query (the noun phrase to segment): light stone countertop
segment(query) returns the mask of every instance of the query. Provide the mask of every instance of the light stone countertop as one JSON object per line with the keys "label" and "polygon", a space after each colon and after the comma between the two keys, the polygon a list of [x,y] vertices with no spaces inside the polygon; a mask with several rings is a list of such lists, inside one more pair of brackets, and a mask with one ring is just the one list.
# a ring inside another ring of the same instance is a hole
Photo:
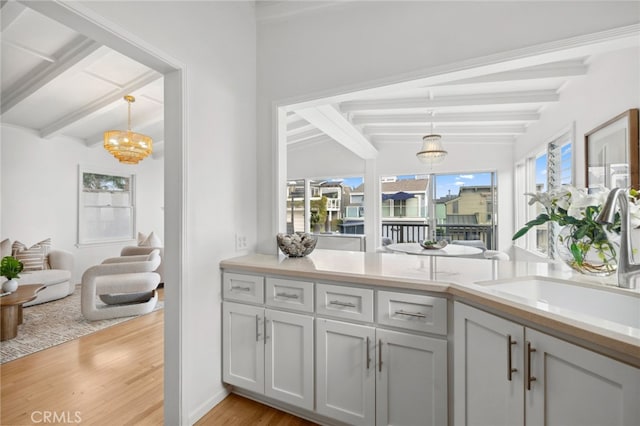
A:
{"label": "light stone countertop", "polygon": [[635,297],[640,297],[640,291],[620,289],[614,286],[615,277],[601,278],[589,277],[575,273],[563,263],[546,261],[516,254],[512,260],[494,260],[452,257],[422,256],[392,253],[372,253],[317,249],[305,258],[289,258],[283,255],[254,254],[223,260],[220,264],[222,269],[280,276],[319,281],[330,281],[436,293],[477,306],[494,313],[597,351],[640,368],[640,330],[604,320],[546,306],[493,290],[481,283],[494,280],[506,281],[532,277],[559,279],[616,292],[631,293]]}

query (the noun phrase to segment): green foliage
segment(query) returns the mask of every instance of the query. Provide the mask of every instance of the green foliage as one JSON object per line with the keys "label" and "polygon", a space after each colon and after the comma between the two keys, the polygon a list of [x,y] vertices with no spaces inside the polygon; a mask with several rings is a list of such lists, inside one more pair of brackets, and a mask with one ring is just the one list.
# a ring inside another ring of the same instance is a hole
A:
{"label": "green foliage", "polygon": [[[610,243],[607,233],[620,234],[621,223],[620,214],[616,213],[614,223],[605,225],[596,221],[597,217],[602,208],[600,204],[592,205],[584,205],[584,200],[596,203],[596,199],[589,199],[583,192],[572,187],[564,187],[556,192],[546,193],[529,194],[532,198],[529,204],[540,203],[545,207],[546,213],[542,213],[537,217],[527,223],[513,235],[512,240],[520,238],[533,228],[548,222],[555,222],[564,227],[569,227],[570,233],[567,245],[577,265],[582,265],[587,252],[592,248],[596,250],[601,258],[605,259],[607,255],[615,257],[615,249]],[[576,203],[577,207],[572,207],[572,203]]]}
{"label": "green foliage", "polygon": [[311,211],[310,222],[312,227],[318,224],[325,223],[327,216],[327,197],[323,195],[320,199],[316,200],[310,200],[310,207]]}
{"label": "green foliage", "polygon": [[86,191],[129,191],[129,178],[122,176],[108,175],[93,173],[83,173],[83,189]]}
{"label": "green foliage", "polygon": [[16,278],[19,278],[19,274],[23,269],[23,263],[15,258],[11,256],[5,256],[0,262],[0,275],[5,277],[9,280]]}

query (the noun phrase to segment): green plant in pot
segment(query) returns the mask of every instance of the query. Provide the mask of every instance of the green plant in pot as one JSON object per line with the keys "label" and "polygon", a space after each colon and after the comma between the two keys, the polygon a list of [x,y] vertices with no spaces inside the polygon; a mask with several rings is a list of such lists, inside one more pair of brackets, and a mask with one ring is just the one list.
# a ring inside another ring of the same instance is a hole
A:
{"label": "green plant in pot", "polygon": [[13,292],[18,289],[18,284],[16,280],[19,276],[23,269],[23,263],[17,259],[11,256],[5,256],[0,262],[0,275],[5,277],[8,279],[2,285],[2,292]]}

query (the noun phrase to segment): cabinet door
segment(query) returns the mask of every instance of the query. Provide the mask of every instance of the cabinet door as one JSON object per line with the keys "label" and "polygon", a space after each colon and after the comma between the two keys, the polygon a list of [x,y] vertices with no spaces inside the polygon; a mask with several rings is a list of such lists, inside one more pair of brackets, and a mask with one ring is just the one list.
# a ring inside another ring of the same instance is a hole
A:
{"label": "cabinet door", "polygon": [[352,425],[364,425],[369,426],[375,424],[375,352],[374,348],[375,328],[323,319],[316,319],[317,328],[316,333],[317,367],[317,412]]}
{"label": "cabinet door", "polygon": [[376,425],[412,426],[417,425],[447,425],[447,340],[431,338],[384,330],[376,329],[376,349],[378,354],[376,388]]}
{"label": "cabinet door", "polygon": [[228,302],[223,302],[223,380],[227,383],[260,393],[264,393],[264,343],[262,334],[264,309],[256,307]]}
{"label": "cabinet door", "polygon": [[309,316],[270,310],[265,311],[266,332],[265,337],[265,395],[313,411],[313,402],[313,318]]}
{"label": "cabinet door", "polygon": [[519,325],[460,303],[456,302],[454,306],[454,423],[459,426],[468,425],[523,425],[524,414],[523,347],[524,328]]}
{"label": "cabinet door", "polygon": [[531,382],[526,391],[526,425],[542,425],[544,424],[575,426],[596,425],[622,425],[635,426],[640,425],[640,370],[612,359],[531,329],[526,329],[526,339],[531,345],[532,353],[526,358],[531,360],[530,374],[535,380]]}

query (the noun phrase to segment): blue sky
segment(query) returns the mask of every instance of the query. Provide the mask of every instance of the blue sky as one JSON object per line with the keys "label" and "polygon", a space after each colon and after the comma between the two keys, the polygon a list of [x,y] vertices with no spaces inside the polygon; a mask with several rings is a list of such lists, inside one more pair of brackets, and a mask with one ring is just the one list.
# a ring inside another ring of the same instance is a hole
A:
{"label": "blue sky", "polygon": [[491,173],[470,173],[468,174],[462,174],[440,175],[436,176],[435,186],[436,184],[436,199],[450,194],[457,195],[461,186],[468,186],[491,185]]}
{"label": "blue sky", "polygon": [[[458,194],[460,186],[466,186],[491,185],[491,173],[474,173],[472,174],[462,174],[440,175],[436,176],[436,195],[438,198],[446,195],[450,192],[452,194]],[[359,177],[343,178],[344,184],[353,188],[357,187],[363,182],[363,178]],[[398,179],[415,179],[416,175],[403,175],[398,177]]]}

